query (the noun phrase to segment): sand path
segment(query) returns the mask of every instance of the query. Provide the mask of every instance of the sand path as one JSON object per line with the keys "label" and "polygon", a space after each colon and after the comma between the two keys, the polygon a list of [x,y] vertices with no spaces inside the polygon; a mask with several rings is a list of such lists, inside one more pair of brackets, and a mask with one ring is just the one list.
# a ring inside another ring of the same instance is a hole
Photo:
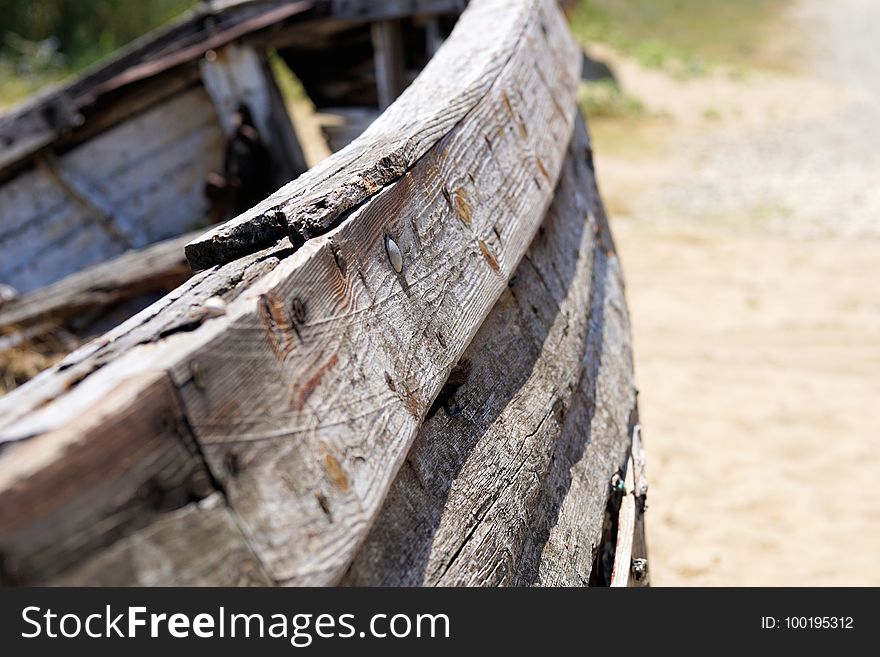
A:
{"label": "sand path", "polygon": [[624,87],[666,116],[633,137],[631,145],[597,150],[597,165],[624,264],[633,319],[637,374],[651,481],[648,520],[651,574],[655,585],[880,585],[880,497],[874,487],[880,468],[880,4],[873,0],[809,1],[794,7],[779,27],[800,50],[798,74],[752,74],[739,81],[722,76],[688,82],[672,80],[611,54]]}

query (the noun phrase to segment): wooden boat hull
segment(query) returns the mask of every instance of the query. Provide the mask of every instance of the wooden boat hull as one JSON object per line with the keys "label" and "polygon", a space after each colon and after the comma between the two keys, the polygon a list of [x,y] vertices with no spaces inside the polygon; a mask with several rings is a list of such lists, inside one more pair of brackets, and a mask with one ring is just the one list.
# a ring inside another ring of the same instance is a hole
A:
{"label": "wooden boat hull", "polygon": [[8,582],[65,584],[490,585],[645,583],[642,525],[645,492],[627,311],[620,268],[596,184],[590,141],[575,99],[581,54],[553,0],[474,0],[422,76],[355,142],[242,215],[190,243],[189,257],[208,267],[145,311],[69,356],[62,364],[0,399],[0,547],[4,557],[0,573]]}

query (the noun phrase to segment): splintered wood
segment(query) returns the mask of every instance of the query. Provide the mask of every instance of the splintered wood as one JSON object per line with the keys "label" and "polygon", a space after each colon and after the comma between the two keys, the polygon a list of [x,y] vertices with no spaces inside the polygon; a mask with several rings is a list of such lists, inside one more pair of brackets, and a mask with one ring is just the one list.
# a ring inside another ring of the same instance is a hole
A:
{"label": "splintered wood", "polygon": [[620,274],[595,184],[589,140],[574,101],[580,55],[553,0],[473,0],[453,33],[415,83],[352,145],[238,219],[189,245],[190,260],[213,266],[110,333],[0,401],[0,490],[8,503],[0,510],[0,577],[11,582],[82,584],[582,584],[588,582],[601,537],[611,478],[629,454],[627,422],[635,404],[627,315]]}

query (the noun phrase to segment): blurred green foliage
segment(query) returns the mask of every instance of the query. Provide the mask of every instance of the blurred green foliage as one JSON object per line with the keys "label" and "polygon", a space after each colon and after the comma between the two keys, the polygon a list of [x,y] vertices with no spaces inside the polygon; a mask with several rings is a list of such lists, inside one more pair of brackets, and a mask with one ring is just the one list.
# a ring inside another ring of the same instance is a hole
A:
{"label": "blurred green foliage", "polygon": [[634,57],[644,66],[662,69],[684,77],[700,75],[715,65],[748,66],[758,58],[761,32],[767,25],[766,19],[773,16],[789,0],[581,0],[572,20],[572,29],[582,40],[608,43]]}
{"label": "blurred green foliage", "polygon": [[45,84],[58,81],[66,76],[80,71],[146,32],[167,22],[195,5],[197,0],[0,0],[0,105],[12,103]]}

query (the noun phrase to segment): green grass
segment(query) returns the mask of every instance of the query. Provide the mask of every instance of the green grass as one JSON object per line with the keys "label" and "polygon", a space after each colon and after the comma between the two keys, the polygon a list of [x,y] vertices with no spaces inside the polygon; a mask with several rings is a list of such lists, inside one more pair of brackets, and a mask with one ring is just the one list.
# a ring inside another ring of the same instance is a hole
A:
{"label": "green grass", "polygon": [[[197,0],[150,0],[146,2],[133,2],[129,0],[0,0],[0,108],[14,104],[42,88],[59,82],[81,72],[141,35],[168,22],[196,4]],[[54,40],[56,46],[48,47],[49,40]]]}
{"label": "green grass", "polygon": [[637,59],[644,66],[661,69],[685,77],[700,75],[719,65],[738,67],[760,63],[762,38],[770,20],[789,0],[581,0],[572,20],[572,29],[582,41],[607,43]]}

